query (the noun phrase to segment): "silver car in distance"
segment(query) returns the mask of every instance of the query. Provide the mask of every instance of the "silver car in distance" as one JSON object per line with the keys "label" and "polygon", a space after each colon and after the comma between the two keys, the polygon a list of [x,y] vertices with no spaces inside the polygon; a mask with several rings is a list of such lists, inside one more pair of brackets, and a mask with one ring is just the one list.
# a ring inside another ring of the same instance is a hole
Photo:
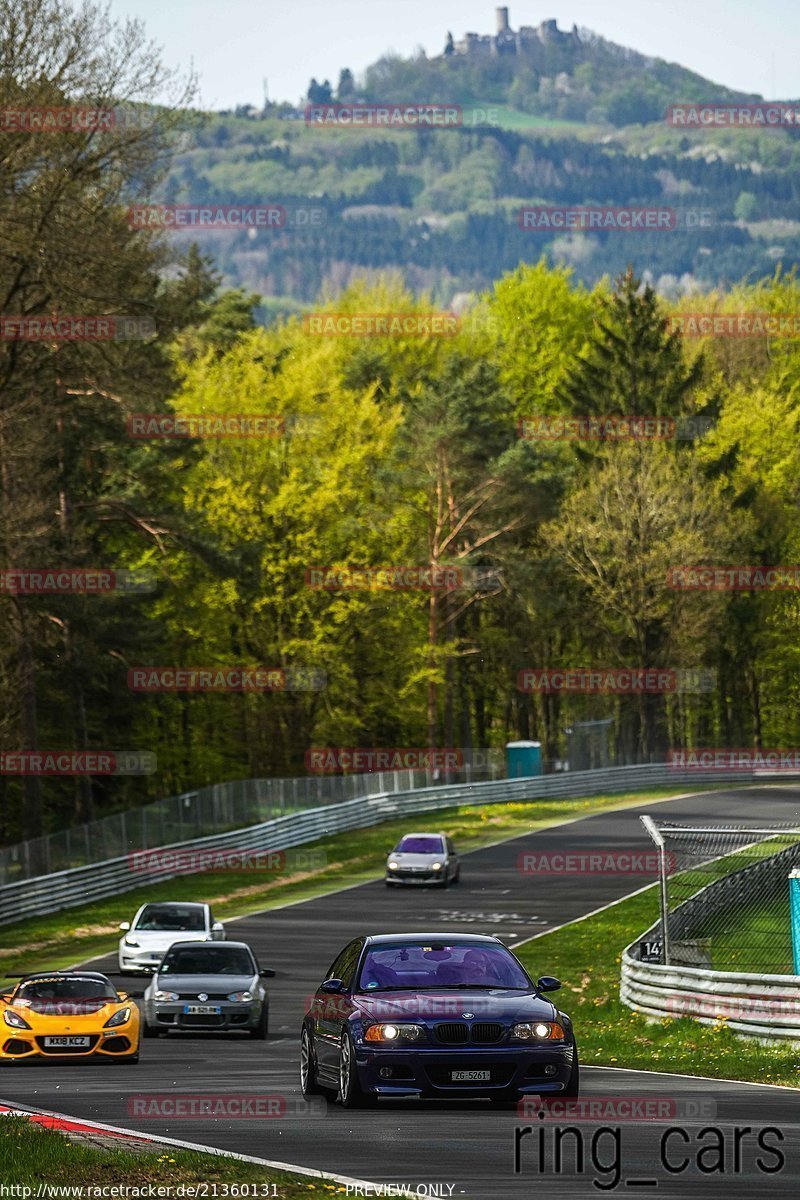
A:
{"label": "silver car in distance", "polygon": [[460,874],[460,863],[451,839],[443,832],[406,834],[387,857],[385,880],[387,886],[406,884],[413,885],[430,884],[445,887],[451,882],[458,882]]}

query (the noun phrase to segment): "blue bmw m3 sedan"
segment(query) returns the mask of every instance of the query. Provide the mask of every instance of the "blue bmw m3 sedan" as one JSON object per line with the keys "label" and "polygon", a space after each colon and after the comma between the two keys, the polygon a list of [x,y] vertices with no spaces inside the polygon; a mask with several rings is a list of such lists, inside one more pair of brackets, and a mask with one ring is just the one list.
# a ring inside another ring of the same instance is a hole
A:
{"label": "blue bmw m3 sedan", "polygon": [[535,984],[514,955],[494,936],[438,934],[365,935],[350,942],[330,965],[305,1014],[301,1031],[301,1087],[305,1097],[333,1089],[345,1107],[364,1107],[380,1097],[483,1097],[507,1103],[529,1094],[577,1097],[579,1088],[578,1055],[571,1020],[543,994],[560,988],[559,980],[544,975]]}

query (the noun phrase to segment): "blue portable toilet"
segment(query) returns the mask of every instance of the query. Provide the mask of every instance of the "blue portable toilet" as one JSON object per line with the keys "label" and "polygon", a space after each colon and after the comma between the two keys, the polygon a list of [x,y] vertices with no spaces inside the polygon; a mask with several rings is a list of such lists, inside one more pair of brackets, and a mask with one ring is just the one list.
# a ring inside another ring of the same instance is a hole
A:
{"label": "blue portable toilet", "polygon": [[793,951],[793,966],[795,975],[800,974],[800,869],[794,868],[789,875],[790,905],[790,915]]}
{"label": "blue portable toilet", "polygon": [[507,778],[517,778],[535,776],[540,776],[542,772],[541,743],[534,741],[514,741],[506,744]]}

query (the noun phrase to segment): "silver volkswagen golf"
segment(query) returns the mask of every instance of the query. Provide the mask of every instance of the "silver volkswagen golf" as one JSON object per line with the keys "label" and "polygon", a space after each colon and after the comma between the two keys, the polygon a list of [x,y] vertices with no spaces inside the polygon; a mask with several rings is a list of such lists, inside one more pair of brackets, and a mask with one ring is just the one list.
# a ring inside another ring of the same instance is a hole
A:
{"label": "silver volkswagen golf", "polygon": [[144,1037],[156,1037],[171,1030],[220,1031],[240,1030],[255,1038],[267,1038],[269,996],[261,980],[275,975],[274,971],[260,969],[249,946],[245,943],[228,941],[224,943],[175,942],[166,953],[144,993]]}
{"label": "silver volkswagen golf", "polygon": [[457,883],[460,875],[460,864],[452,841],[445,833],[407,833],[389,854],[387,860],[385,880],[387,886],[403,884],[433,884],[446,887],[450,882]]}

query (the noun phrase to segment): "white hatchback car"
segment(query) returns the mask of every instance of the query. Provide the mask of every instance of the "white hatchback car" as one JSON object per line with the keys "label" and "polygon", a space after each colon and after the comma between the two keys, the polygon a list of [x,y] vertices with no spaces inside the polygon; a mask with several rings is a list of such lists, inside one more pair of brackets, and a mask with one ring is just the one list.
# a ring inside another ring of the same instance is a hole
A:
{"label": "white hatchback car", "polygon": [[160,902],[141,905],[132,922],[122,922],[119,928],[125,932],[119,943],[118,964],[120,974],[149,974],[154,971],[173,942],[225,940],[224,925],[215,921],[209,905],[204,903],[182,902]]}

